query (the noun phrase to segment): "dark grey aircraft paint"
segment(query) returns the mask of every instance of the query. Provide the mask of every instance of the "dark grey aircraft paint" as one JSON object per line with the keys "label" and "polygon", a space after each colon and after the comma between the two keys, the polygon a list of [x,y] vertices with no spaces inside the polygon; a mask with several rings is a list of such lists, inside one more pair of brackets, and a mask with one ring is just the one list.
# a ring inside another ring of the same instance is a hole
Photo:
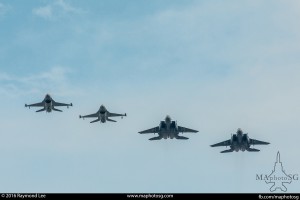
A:
{"label": "dark grey aircraft paint", "polygon": [[45,111],[49,113],[53,110],[56,111],[62,112],[62,110],[57,109],[54,107],[67,106],[65,107],[69,108],[69,106],[73,106],[73,104],[71,103],[69,104],[61,103],[54,101],[50,95],[48,94],[47,93],[43,101],[39,103],[31,104],[29,105],[25,104],[25,107],[29,107],[27,108],[34,107],[44,107],[41,109],[36,111],[36,112],[40,112]]}
{"label": "dark grey aircraft paint", "polygon": [[104,123],[107,121],[113,122],[117,122],[116,121],[109,118],[110,117],[122,117],[123,119],[123,116],[127,116],[127,114],[122,114],[112,113],[107,110],[104,105],[101,105],[99,109],[96,113],[88,115],[83,116],[79,115],[79,118],[84,118],[82,119],[89,118],[99,118],[95,120],[90,122],[91,123],[97,122]]}
{"label": "dark grey aircraft paint", "polygon": [[199,131],[191,129],[179,126],[178,126],[176,121],[172,121],[170,117],[170,116],[167,115],[165,119],[165,120],[160,122],[159,126],[149,129],[139,132],[141,134],[156,133],[159,135],[156,137],[151,138],[148,140],[157,140],[170,138],[171,139],[175,138],[178,139],[183,139],[185,140],[189,138],[182,136],[179,135],[179,133],[185,133],[187,132],[196,133]]}
{"label": "dark grey aircraft paint", "polygon": [[223,153],[227,153],[235,151],[237,152],[241,150],[242,151],[256,152],[260,151],[259,149],[251,148],[249,147],[252,145],[266,145],[270,144],[270,143],[257,140],[249,138],[247,133],[244,134],[242,130],[239,128],[237,131],[237,133],[232,135],[230,140],[228,140],[212,145],[211,146],[211,147],[228,146],[231,148],[220,152]]}

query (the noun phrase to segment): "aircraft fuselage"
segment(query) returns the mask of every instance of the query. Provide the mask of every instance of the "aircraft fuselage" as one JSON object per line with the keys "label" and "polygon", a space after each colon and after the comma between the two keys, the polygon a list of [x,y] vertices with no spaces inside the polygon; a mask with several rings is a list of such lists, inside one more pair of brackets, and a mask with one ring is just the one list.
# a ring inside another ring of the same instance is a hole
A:
{"label": "aircraft fuselage", "polygon": [[44,105],[46,112],[51,112],[52,110],[53,105],[52,104],[52,99],[48,94],[45,98],[44,102],[45,106]]}
{"label": "aircraft fuselage", "polygon": [[99,116],[100,122],[105,123],[107,120],[107,111],[105,107],[106,106],[101,105],[99,111]]}
{"label": "aircraft fuselage", "polygon": [[247,134],[239,133],[232,135],[231,139],[231,143],[230,148],[237,152],[241,150],[242,151],[244,151],[248,149],[249,147],[250,149],[250,143],[249,138]]}
{"label": "aircraft fuselage", "polygon": [[177,138],[175,137],[179,134],[176,122],[174,121],[169,121],[165,120],[167,121],[161,121],[159,128],[160,131],[159,131],[158,135],[165,139],[170,138],[170,139]]}

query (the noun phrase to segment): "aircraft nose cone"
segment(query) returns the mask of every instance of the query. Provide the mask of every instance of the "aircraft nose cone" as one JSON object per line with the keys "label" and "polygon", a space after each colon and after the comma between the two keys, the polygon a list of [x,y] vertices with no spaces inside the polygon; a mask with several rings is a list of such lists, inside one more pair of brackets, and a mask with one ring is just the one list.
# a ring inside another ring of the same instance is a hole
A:
{"label": "aircraft nose cone", "polygon": [[104,105],[101,105],[100,108],[101,111],[105,111],[106,109]]}
{"label": "aircraft nose cone", "polygon": [[238,128],[237,133],[238,134],[242,134],[243,132],[241,128]]}
{"label": "aircraft nose cone", "polygon": [[165,119],[167,121],[171,121],[171,118],[168,114]]}

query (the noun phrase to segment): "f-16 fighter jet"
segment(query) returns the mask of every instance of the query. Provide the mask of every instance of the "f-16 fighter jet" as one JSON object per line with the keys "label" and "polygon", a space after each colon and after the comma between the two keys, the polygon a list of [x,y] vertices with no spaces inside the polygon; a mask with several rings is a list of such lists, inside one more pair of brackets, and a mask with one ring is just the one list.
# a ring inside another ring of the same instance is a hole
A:
{"label": "f-16 fighter jet", "polygon": [[48,94],[47,93],[43,101],[39,103],[31,104],[29,105],[25,104],[25,107],[43,107],[42,109],[35,111],[38,112],[45,111],[49,113],[53,110],[56,111],[62,112],[62,110],[57,109],[54,107],[67,106],[65,107],[69,108],[69,106],[73,106],[73,104],[71,103],[69,104],[61,103],[54,101],[50,95]]}
{"label": "f-16 fighter jet", "polygon": [[127,116],[125,112],[125,114],[122,114],[112,113],[107,110],[104,105],[101,105],[99,109],[96,113],[88,115],[82,116],[80,114],[79,118],[97,118],[96,120],[89,122],[92,123],[100,121],[98,122],[103,123],[107,122],[105,121],[115,122],[116,122],[116,121],[109,118],[110,117],[117,117],[119,116],[123,118],[123,116]]}

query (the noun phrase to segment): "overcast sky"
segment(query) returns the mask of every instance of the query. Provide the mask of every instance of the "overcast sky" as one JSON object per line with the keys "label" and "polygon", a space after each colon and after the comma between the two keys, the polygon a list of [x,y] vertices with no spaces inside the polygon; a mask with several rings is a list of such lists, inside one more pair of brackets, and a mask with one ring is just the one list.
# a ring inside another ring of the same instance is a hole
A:
{"label": "overcast sky", "polygon": [[[0,0],[0,88],[1,104],[0,187],[0,192],[87,192],[100,193],[157,192],[172,193],[269,192],[270,185],[256,179],[256,174],[270,174],[276,160],[276,153],[280,151],[284,169],[289,174],[300,174],[299,145],[300,87],[300,2],[296,0],[244,0],[215,1],[189,0],[100,0],[27,0]],[[185,133],[189,140],[172,140],[148,141],[153,135],[139,135],[139,131],[157,126],[167,114],[181,126],[199,130],[197,134]],[[228,154],[220,154],[226,147],[211,148],[209,145],[229,139],[238,128],[242,128],[251,138],[271,142],[266,146],[255,146],[260,152],[236,152]],[[34,108],[26,109],[23,105],[42,101],[46,93],[50,93],[54,100],[65,103],[72,102],[74,106],[61,113],[36,113]],[[77,116],[96,112],[103,103],[110,112],[127,113],[127,118],[116,118],[117,123],[90,124],[88,120],[80,120]],[[300,180],[286,185],[289,192],[299,192]]]}

